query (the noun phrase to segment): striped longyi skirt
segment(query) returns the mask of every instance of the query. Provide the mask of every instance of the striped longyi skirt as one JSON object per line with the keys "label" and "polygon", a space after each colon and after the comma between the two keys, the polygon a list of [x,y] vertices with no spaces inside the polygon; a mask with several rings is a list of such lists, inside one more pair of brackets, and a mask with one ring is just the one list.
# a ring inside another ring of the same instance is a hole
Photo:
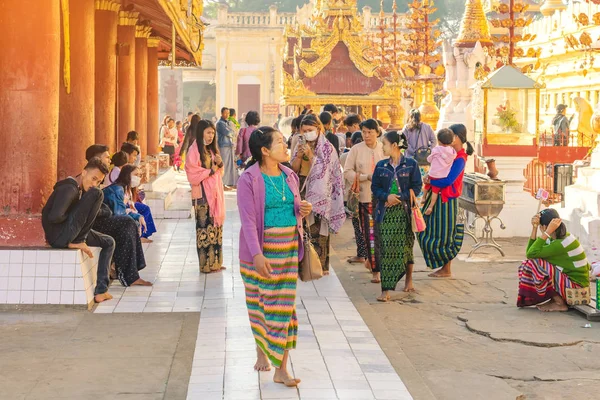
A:
{"label": "striped longyi skirt", "polygon": [[566,288],[578,288],[582,287],[578,283],[571,281],[567,275],[561,272],[559,268],[547,261],[542,259],[530,259],[523,262],[519,267],[519,287],[517,303],[517,307],[525,307],[539,304],[551,299],[554,296],[558,294],[564,299],[566,298]]}
{"label": "striped longyi skirt", "polygon": [[245,287],[246,301],[251,326],[256,343],[267,356],[273,365],[277,368],[281,367],[282,359],[285,351],[296,347],[298,327],[295,305],[298,270],[298,247],[299,243],[296,226],[281,228],[267,228],[264,233],[264,241],[263,254],[269,260],[272,270],[270,279],[266,279],[259,275],[251,262],[240,260],[240,268]]}
{"label": "striped longyi skirt", "polygon": [[[424,215],[426,226],[426,230],[418,234],[418,240],[427,266],[432,269],[438,269],[454,259],[459,253],[462,246],[464,235],[464,224],[457,224],[458,203],[458,199],[449,199],[445,204],[442,200],[442,196],[439,196],[433,210],[432,215]],[[431,195],[428,195],[422,210],[427,210],[431,201]]]}

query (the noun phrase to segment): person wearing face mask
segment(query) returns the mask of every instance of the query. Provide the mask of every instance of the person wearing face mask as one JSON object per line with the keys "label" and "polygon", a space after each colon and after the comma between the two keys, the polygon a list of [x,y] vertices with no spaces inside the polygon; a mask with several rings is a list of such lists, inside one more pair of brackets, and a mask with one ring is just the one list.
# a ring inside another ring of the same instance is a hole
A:
{"label": "person wearing face mask", "polygon": [[390,301],[389,291],[393,291],[402,277],[406,275],[404,291],[409,292],[414,291],[412,280],[412,275],[414,263],[413,250],[415,239],[411,224],[411,208],[416,202],[416,196],[421,192],[422,180],[418,166],[415,160],[401,154],[408,146],[406,135],[391,130],[384,135],[383,151],[387,158],[378,162],[374,172],[371,185],[375,206],[375,220],[380,252],[379,258],[381,275],[381,285],[382,295],[376,299],[382,302]]}
{"label": "person wearing face mask", "polygon": [[192,202],[194,208],[196,225],[197,251],[198,255],[200,272],[207,273],[214,273],[225,269],[223,262],[222,233],[225,216],[224,189],[223,183],[224,163],[217,146],[216,129],[215,125],[209,120],[201,120],[196,127],[194,137],[189,140],[186,148],[181,149],[183,154],[186,158],[185,169],[188,180],[191,186]]}
{"label": "person wearing face mask", "polygon": [[[344,175],[347,182],[355,182],[357,179],[359,183],[359,196],[360,200],[359,211],[359,218],[368,256],[365,265],[368,270],[372,272],[372,283],[380,283],[379,252],[379,247],[378,238],[375,232],[373,216],[373,208],[371,188],[371,184],[373,173],[378,162],[384,159],[383,145],[378,139],[380,132],[380,128],[376,120],[372,119],[368,119],[361,123],[362,137],[364,141],[351,148],[345,164]],[[350,262],[357,262],[356,258]]]}
{"label": "person wearing face mask", "polygon": [[297,175],[284,165],[289,159],[289,153],[282,134],[274,128],[266,126],[257,129],[250,135],[249,148],[252,158],[239,180],[237,199],[241,222],[239,245],[240,270],[244,283],[249,317],[256,344],[257,361],[254,367],[255,371],[269,371],[271,363],[276,369],[273,380],[289,387],[296,387],[300,380],[293,377],[287,368],[289,350],[295,349],[298,332],[298,320],[295,307],[295,302],[299,263],[303,257],[304,247],[302,243],[303,233],[302,219],[311,213],[312,205],[300,199],[300,183]]}
{"label": "person wearing face mask", "polygon": [[122,284],[127,287],[132,285],[151,286],[152,284],[140,278],[139,271],[146,267],[140,236],[148,230],[145,218],[136,210],[132,200],[131,189],[140,185],[140,177],[136,175],[137,167],[128,164],[123,167],[116,181],[111,185],[103,189],[104,195],[104,203],[108,205],[114,216],[128,216],[139,224],[139,232],[135,233],[125,229],[112,229],[112,218],[107,218],[102,224],[101,229],[115,239],[117,245],[113,259],[116,269],[117,276]]}
{"label": "person wearing face mask", "polygon": [[303,117],[300,123],[300,133],[297,144],[292,157],[292,168],[299,176],[301,188],[301,194],[305,200],[312,204],[314,208],[307,221],[310,231],[312,243],[320,257],[322,267],[325,275],[329,274],[330,233],[338,233],[346,218],[344,203],[344,184],[343,175],[338,155],[333,145],[325,138],[323,125],[315,114],[308,114]]}

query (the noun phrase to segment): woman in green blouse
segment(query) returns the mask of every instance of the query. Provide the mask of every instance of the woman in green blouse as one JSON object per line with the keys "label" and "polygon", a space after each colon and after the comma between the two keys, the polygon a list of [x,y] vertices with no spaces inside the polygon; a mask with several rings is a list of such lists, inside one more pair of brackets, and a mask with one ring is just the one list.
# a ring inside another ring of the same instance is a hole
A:
{"label": "woman in green blouse", "polygon": [[[522,307],[537,305],[539,310],[548,312],[559,311],[567,311],[568,307],[564,299],[568,288],[580,288],[589,286],[589,274],[590,266],[585,253],[577,238],[567,232],[565,224],[560,220],[558,212],[554,209],[546,209],[532,217],[533,230],[527,248],[527,259],[519,268],[519,290],[517,306]],[[538,227],[542,234],[538,238]]]}

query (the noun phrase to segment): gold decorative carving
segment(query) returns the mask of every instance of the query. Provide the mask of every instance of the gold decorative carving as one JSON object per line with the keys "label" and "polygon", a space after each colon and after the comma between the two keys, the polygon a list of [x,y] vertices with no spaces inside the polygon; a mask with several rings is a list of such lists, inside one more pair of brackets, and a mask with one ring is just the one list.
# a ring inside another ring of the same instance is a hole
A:
{"label": "gold decorative carving", "polygon": [[136,25],[136,29],[135,36],[137,38],[149,38],[152,32],[152,28],[150,26],[142,25]]}
{"label": "gold decorative carving", "polygon": [[201,19],[203,11],[203,4],[201,0],[192,0],[190,13],[188,8],[181,7],[182,3],[168,0],[156,0],[174,25],[176,33],[190,52],[199,67],[202,63],[202,52],[204,48],[203,35],[205,26]]}
{"label": "gold decorative carving", "polygon": [[61,7],[63,26],[63,58],[64,56],[63,65],[63,75],[64,85],[68,94],[70,93],[71,86],[70,67],[70,19],[69,4],[69,0],[61,0]]}
{"label": "gold decorative carving", "polygon": [[147,42],[147,46],[150,47],[158,47],[160,42],[160,38],[156,37],[149,37]]}
{"label": "gold decorative carving", "polygon": [[284,96],[316,96],[316,94],[306,88],[301,80],[294,80],[291,75],[284,71],[283,74],[284,80],[283,78],[284,84]]}
{"label": "gold decorative carving", "polygon": [[96,0],[95,2],[95,6],[96,10],[105,11],[110,11],[117,12],[121,9],[121,4],[118,2],[114,0]]}
{"label": "gold decorative carving", "polygon": [[139,16],[139,12],[127,11],[122,10],[120,11],[119,12],[119,25],[124,26],[134,26],[137,24]]}
{"label": "gold decorative carving", "polygon": [[493,44],[490,33],[488,21],[484,12],[482,0],[467,0],[463,17],[460,28],[459,35],[455,42],[455,47],[466,47],[473,48],[477,42],[480,42],[482,46],[492,46]]}

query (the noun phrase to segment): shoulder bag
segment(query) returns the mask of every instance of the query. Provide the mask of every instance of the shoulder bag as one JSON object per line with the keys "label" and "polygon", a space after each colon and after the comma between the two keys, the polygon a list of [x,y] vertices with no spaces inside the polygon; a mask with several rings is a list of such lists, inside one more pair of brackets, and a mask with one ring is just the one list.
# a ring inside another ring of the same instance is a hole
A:
{"label": "shoulder bag", "polygon": [[306,282],[317,280],[323,277],[323,271],[319,256],[311,241],[310,229],[307,226],[304,231],[304,255],[302,260],[299,265],[298,275],[301,281]]}
{"label": "shoulder bag", "polygon": [[[416,149],[415,153],[414,158],[417,162],[419,166],[426,166],[430,165],[427,159],[431,153],[431,147],[429,146],[424,146]],[[421,122],[419,129],[417,142],[418,144],[418,140],[421,136],[422,130],[422,124]]]}
{"label": "shoulder bag", "polygon": [[411,221],[412,231],[416,233],[422,232],[426,230],[426,224],[422,213],[417,204],[416,197],[412,189],[410,191],[411,217]]}
{"label": "shoulder bag", "polygon": [[359,213],[360,195],[360,182],[359,178],[360,174],[357,172],[353,185],[351,187],[347,203],[347,209],[349,214],[353,217],[357,217]]}

